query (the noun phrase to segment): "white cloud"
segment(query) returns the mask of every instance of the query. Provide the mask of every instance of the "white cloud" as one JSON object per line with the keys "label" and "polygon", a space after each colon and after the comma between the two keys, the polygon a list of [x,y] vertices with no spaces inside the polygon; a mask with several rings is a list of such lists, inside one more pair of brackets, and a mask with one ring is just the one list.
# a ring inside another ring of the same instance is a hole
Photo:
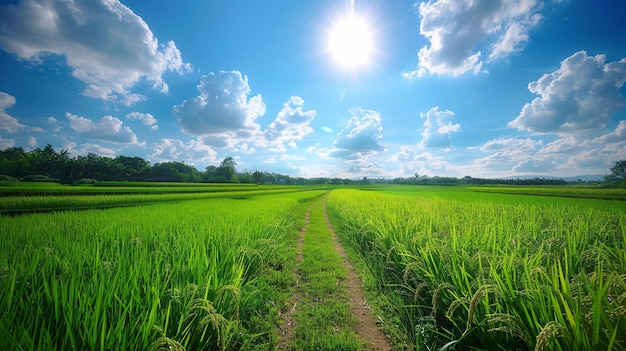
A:
{"label": "white cloud", "polygon": [[436,1],[421,2],[418,7],[421,19],[420,33],[430,41],[430,46],[425,46],[418,51],[418,68],[414,71],[405,73],[405,77],[412,79],[430,74],[458,76],[470,72],[476,74],[481,72],[484,60],[482,50],[489,51],[488,60],[500,59],[522,50],[529,39],[528,32],[540,22],[541,15],[537,13],[542,5],[538,0],[440,0]]}
{"label": "white cloud", "polygon": [[417,173],[430,176],[439,174],[443,171],[447,171],[450,169],[451,165],[441,156],[434,155],[428,151],[420,152],[412,147],[404,145],[406,146],[401,146],[398,152],[391,156],[390,161],[394,163],[399,164],[401,169],[395,173],[404,176],[411,176]]}
{"label": "white cloud", "polygon": [[490,155],[473,160],[472,166],[483,171],[491,170],[495,172],[502,171],[512,171],[523,172],[532,168],[537,172],[539,165],[546,161],[536,155],[537,150],[543,145],[543,140],[536,140],[528,138],[524,139],[508,137],[491,140],[479,147],[479,150]]}
{"label": "white cloud", "polygon": [[514,138],[502,138],[488,141],[477,149],[488,155],[472,160],[469,168],[473,171],[472,175],[483,173],[505,173],[510,174],[553,175],[572,176],[590,174],[599,174],[619,160],[626,159],[626,121],[621,121],[615,129],[596,138],[582,139],[569,135],[544,144],[543,140]]}
{"label": "white cloud", "polygon": [[435,106],[426,113],[420,113],[420,117],[425,119],[423,124],[424,130],[422,134],[423,140],[418,144],[422,147],[429,147],[445,149],[451,148],[451,134],[460,131],[460,124],[452,123],[455,115],[454,112],[448,110],[440,111],[438,106]]}
{"label": "white cloud", "polygon": [[152,128],[150,129],[154,131],[158,130],[157,120],[155,119],[153,115],[149,113],[132,112],[126,115],[127,120],[128,119],[135,119],[141,121],[144,125],[149,126]]}
{"label": "white cloud", "polygon": [[378,153],[384,149],[377,141],[382,138],[382,126],[380,113],[376,111],[357,108],[348,110],[353,115],[343,129],[338,134],[330,149],[320,150],[323,155],[351,161],[363,162],[369,156]]}
{"label": "white cloud", "polygon": [[619,143],[626,144],[626,120],[619,121],[619,123],[615,130],[615,131],[605,134],[595,139],[591,140],[591,143],[604,144],[608,144]]}
{"label": "white cloud", "polygon": [[14,147],[16,144],[15,140],[13,139],[6,139],[1,136],[0,137],[0,150],[4,150],[8,148]]}
{"label": "white cloud", "polygon": [[590,133],[603,132],[610,121],[610,116],[624,107],[625,103],[624,97],[620,94],[620,89],[626,81],[626,58],[605,64],[605,55],[588,56],[585,51],[580,51],[563,60],[559,69],[549,74],[545,74],[538,80],[527,85],[530,92],[541,95],[525,105],[519,115],[512,121],[507,124],[511,127],[537,133],[553,133],[561,135],[578,135],[585,136]]}
{"label": "white cloud", "polygon": [[9,108],[15,104],[17,100],[13,96],[3,92],[0,92],[0,129],[9,133],[16,133],[26,128],[26,126],[22,124],[15,118],[6,113],[5,110]]}
{"label": "white cloud", "polygon": [[177,139],[164,138],[153,144],[151,148],[155,151],[148,157],[155,162],[184,161],[189,163],[200,162],[212,162],[216,160],[217,152],[208,145],[204,144],[201,140],[192,140],[187,143]]}
{"label": "white cloud", "polygon": [[376,163],[369,162],[365,162],[362,164],[353,164],[348,168],[347,173],[352,176],[356,175],[373,176],[379,176],[386,175],[386,170],[384,166]]}
{"label": "white cloud", "polygon": [[494,152],[505,158],[512,158],[518,155],[524,155],[537,150],[537,148],[541,146],[543,142],[540,140],[536,140],[528,138],[524,139],[514,138],[508,137],[510,138],[502,138],[491,140],[482,145],[479,150],[487,152]]}
{"label": "white cloud", "polygon": [[297,96],[293,96],[283,105],[283,109],[278,113],[276,118],[267,127],[263,133],[271,146],[271,150],[276,150],[283,153],[285,149],[284,143],[291,143],[292,147],[296,147],[295,141],[300,140],[314,131],[309,125],[316,115],[316,110],[303,111],[304,100]]}
{"label": "white cloud", "polygon": [[127,106],[130,106],[137,102],[146,101],[147,97],[143,95],[139,94],[128,94],[121,99],[121,103]]}
{"label": "white cloud", "polygon": [[72,76],[86,84],[82,94],[91,97],[130,104],[146,99],[142,95],[130,94],[130,89],[142,79],[151,82],[154,88],[166,92],[168,87],[161,77],[167,71],[176,71],[180,73],[191,70],[191,65],[183,62],[180,52],[171,40],[164,45],[159,43],[144,20],[117,0],[76,1],[24,0],[16,4],[0,4],[0,46],[7,52],[15,53],[19,58],[37,62],[45,60],[47,54],[63,55],[72,70]]}
{"label": "white cloud", "polygon": [[36,138],[32,136],[31,135],[28,139],[27,144],[32,148],[36,147],[38,143]]}
{"label": "white cloud", "polygon": [[93,144],[89,143],[82,144],[80,148],[76,148],[78,143],[72,142],[67,142],[63,144],[63,149],[67,150],[71,155],[76,156],[85,156],[91,153],[111,158],[115,158],[117,150],[101,146],[97,144]]}
{"label": "white cloud", "polygon": [[59,132],[62,128],[55,117],[51,116],[52,117],[48,117],[47,121],[48,125],[52,128],[52,130]]}
{"label": "white cloud", "polygon": [[122,126],[123,122],[117,118],[110,116],[103,116],[97,123],[87,118],[74,115],[68,112],[65,115],[70,122],[70,127],[76,132],[86,137],[98,140],[122,144],[141,144],[137,141],[137,137],[131,129],[126,126]]}
{"label": "white cloud", "polygon": [[248,144],[249,143],[243,143],[238,145],[232,149],[232,152],[236,153],[249,154],[254,154],[256,151],[256,149]]}
{"label": "white cloud", "polygon": [[240,71],[220,71],[218,75],[212,73],[202,76],[200,83],[196,89],[201,93],[197,97],[185,101],[180,105],[174,106],[173,112],[176,119],[184,131],[193,135],[202,136],[205,142],[215,146],[232,145],[240,141],[250,141],[260,136],[260,126],[254,121],[266,112],[266,107],[260,94],[249,98],[250,90],[247,77],[241,75]]}

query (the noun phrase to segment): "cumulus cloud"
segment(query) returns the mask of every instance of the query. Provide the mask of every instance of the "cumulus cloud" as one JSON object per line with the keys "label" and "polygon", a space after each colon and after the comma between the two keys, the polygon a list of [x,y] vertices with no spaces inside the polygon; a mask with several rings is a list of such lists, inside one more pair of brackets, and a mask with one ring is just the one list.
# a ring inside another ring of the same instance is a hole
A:
{"label": "cumulus cloud", "polygon": [[291,145],[295,147],[295,140],[301,140],[307,135],[314,131],[310,126],[311,121],[316,117],[316,110],[303,110],[304,100],[297,96],[293,96],[283,105],[283,109],[278,113],[276,118],[268,125],[264,132],[265,136],[274,151],[285,152],[285,143],[292,143]]}
{"label": "cumulus cloud", "polygon": [[16,144],[14,139],[6,139],[1,136],[0,137],[0,150],[4,150],[8,148],[14,147]]}
{"label": "cumulus cloud", "polygon": [[527,155],[528,153],[536,151],[538,147],[542,145],[542,141],[528,138],[524,139],[516,138],[501,138],[497,139],[491,140],[482,145],[479,149],[481,151],[494,152],[505,158],[513,158],[517,155]]}
{"label": "cumulus cloud", "polygon": [[553,159],[549,157],[541,157],[537,155],[537,151],[543,146],[543,141],[529,138],[516,138],[510,137],[506,138],[500,138],[488,141],[476,149],[487,155],[474,159],[467,168],[478,171],[477,174],[488,174],[491,172],[496,172],[500,173],[505,172],[528,172],[532,171],[541,173],[543,171],[554,168],[555,164],[552,164]]}
{"label": "cumulus cloud", "polygon": [[510,174],[516,174],[523,173],[535,175],[548,174],[562,174],[566,176],[571,176],[602,173],[605,167],[610,167],[616,162],[626,158],[626,121],[620,121],[615,130],[609,131],[597,137],[581,139],[573,135],[569,135],[555,139],[546,143],[542,140],[527,138],[502,138],[491,140],[476,148],[487,155],[476,159],[471,162],[471,168],[475,170],[498,172],[506,171]]}
{"label": "cumulus cloud", "polygon": [[525,105],[519,115],[512,121],[507,124],[511,127],[537,133],[553,133],[561,135],[585,134],[591,131],[603,131],[610,121],[610,116],[625,106],[625,99],[620,93],[620,89],[626,81],[626,58],[605,64],[605,55],[588,56],[585,51],[579,51],[562,61],[560,68],[556,71],[542,76],[539,80],[532,82],[528,85],[529,91],[540,96]]}
{"label": "cumulus cloud", "polygon": [[110,148],[104,147],[97,144],[86,143],[82,144],[79,148],[77,148],[78,144],[74,142],[67,142],[63,144],[63,149],[67,150],[71,155],[78,156],[85,156],[91,153],[111,158],[115,158],[117,150]]}
{"label": "cumulus cloud", "polygon": [[260,94],[249,98],[250,90],[247,77],[236,71],[221,71],[217,74],[210,73],[202,77],[197,89],[201,93],[197,97],[185,101],[180,105],[174,106],[173,112],[176,119],[184,131],[192,135],[201,136],[207,142],[223,145],[232,144],[232,139],[243,140],[249,140],[260,136],[260,126],[254,121],[266,112],[266,107]]}
{"label": "cumulus cloud", "polygon": [[451,134],[460,131],[460,124],[452,123],[455,115],[454,112],[447,110],[440,111],[438,106],[435,106],[426,113],[420,113],[420,117],[425,119],[423,124],[424,130],[422,133],[423,140],[419,143],[421,147],[429,147],[445,149],[449,149],[451,146]]}
{"label": "cumulus cloud", "polygon": [[217,152],[208,145],[204,144],[201,140],[191,140],[187,143],[177,139],[164,138],[160,140],[152,145],[153,153],[149,156],[152,161],[159,162],[179,161],[198,162],[212,162],[216,160]]}
{"label": "cumulus cloud", "polygon": [[382,126],[380,113],[372,110],[365,110],[361,108],[349,109],[352,116],[343,129],[338,134],[330,150],[324,150],[327,155],[331,157],[336,158],[354,161],[361,161],[372,155],[384,150],[384,148],[377,141],[382,138]]}
{"label": "cumulus cloud", "polygon": [[105,116],[96,122],[81,116],[74,115],[69,112],[65,114],[70,123],[70,127],[76,132],[86,137],[98,140],[111,142],[121,144],[141,144],[137,141],[137,137],[133,131],[127,126],[122,126],[123,122],[117,118],[110,116]]}
{"label": "cumulus cloud", "polygon": [[404,175],[412,175],[416,173],[423,175],[434,175],[438,172],[449,170],[451,165],[441,156],[435,155],[427,151],[416,150],[414,147],[403,145],[398,152],[391,156],[390,161],[400,165],[401,169],[397,173]]}
{"label": "cumulus cloud", "polygon": [[153,115],[149,113],[132,112],[126,115],[127,120],[128,119],[135,119],[141,121],[144,125],[149,126],[152,128],[150,129],[154,131],[158,130],[157,120],[155,119]]}
{"label": "cumulus cloud", "polygon": [[606,144],[610,144],[617,143],[626,144],[626,120],[619,121],[619,123],[615,130],[615,131],[610,132],[601,136],[590,141],[591,143]]}
{"label": "cumulus cloud", "polygon": [[61,127],[55,117],[52,116],[47,118],[47,124],[53,129],[51,130],[57,131],[57,132],[61,130]]}
{"label": "cumulus cloud", "polygon": [[418,53],[418,68],[414,71],[406,73],[404,77],[415,78],[431,74],[457,76],[470,72],[476,74],[481,72],[484,60],[482,50],[488,52],[488,60],[502,59],[522,50],[529,39],[529,31],[539,23],[542,17],[538,12],[542,3],[538,0],[519,1],[515,0],[436,0],[438,1],[421,2],[418,7],[421,19],[420,33],[430,41],[430,46],[423,46]]}
{"label": "cumulus cloud", "polygon": [[387,174],[386,170],[384,166],[376,163],[369,162],[365,162],[362,164],[353,164],[347,169],[347,173],[354,175],[367,175],[374,176],[378,175],[378,176]]}
{"label": "cumulus cloud", "polygon": [[162,77],[166,71],[175,71],[181,73],[191,70],[191,65],[183,61],[181,54],[173,41],[160,45],[145,21],[117,0],[69,1],[24,0],[14,4],[0,4],[0,45],[5,51],[16,54],[18,58],[38,62],[45,60],[47,54],[63,55],[72,70],[72,76],[86,84],[82,95],[113,101],[119,101],[128,105],[146,98],[141,95],[130,93],[130,89],[138,82],[143,79],[151,82],[154,88],[164,92],[169,90]]}
{"label": "cumulus cloud", "polygon": [[236,153],[247,154],[253,154],[256,152],[256,148],[255,148],[247,143],[241,143],[232,149],[232,152]]}
{"label": "cumulus cloud", "polygon": [[6,113],[6,110],[15,104],[17,100],[13,96],[3,92],[0,92],[0,130],[10,133],[16,133],[26,128],[26,126],[20,123],[17,119]]}

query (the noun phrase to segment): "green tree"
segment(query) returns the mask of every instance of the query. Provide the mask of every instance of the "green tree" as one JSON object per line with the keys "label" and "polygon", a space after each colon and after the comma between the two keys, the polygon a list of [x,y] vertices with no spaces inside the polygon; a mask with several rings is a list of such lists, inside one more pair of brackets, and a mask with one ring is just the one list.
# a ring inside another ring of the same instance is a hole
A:
{"label": "green tree", "polygon": [[210,166],[207,166],[205,170],[206,170],[202,175],[202,177],[203,181],[210,182],[214,182],[218,181],[216,180],[217,172],[216,174],[217,167],[213,165],[208,165]]}
{"label": "green tree", "polygon": [[604,177],[606,182],[613,185],[618,186],[626,187],[626,160],[622,160],[615,163],[614,167],[611,168],[611,174]]}
{"label": "green tree", "polygon": [[114,162],[121,167],[117,168],[122,172],[118,178],[122,180],[139,181],[145,181],[148,176],[150,172],[150,166],[149,162],[140,157],[129,157],[120,155],[115,158]]}
{"label": "green tree", "polygon": [[22,147],[11,147],[13,148],[8,148],[3,151],[0,151],[0,174],[11,176],[16,178],[20,178],[30,173],[30,159],[25,151]]}
{"label": "green tree", "polygon": [[155,164],[152,168],[152,180],[163,181],[190,182],[200,182],[200,173],[193,166],[187,165],[181,162],[165,162]]}
{"label": "green tree", "polygon": [[236,164],[233,158],[229,156],[223,159],[220,165],[216,170],[216,177],[218,182],[238,182],[236,175]]}
{"label": "green tree", "polygon": [[259,171],[260,170],[256,170],[252,172],[252,176],[255,180],[256,184],[261,184],[262,180],[262,179],[264,176],[263,172]]}

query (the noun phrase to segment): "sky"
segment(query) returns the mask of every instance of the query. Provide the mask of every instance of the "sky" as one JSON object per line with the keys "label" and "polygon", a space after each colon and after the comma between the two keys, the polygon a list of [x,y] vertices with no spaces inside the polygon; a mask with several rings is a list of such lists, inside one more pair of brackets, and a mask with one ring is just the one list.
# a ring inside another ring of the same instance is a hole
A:
{"label": "sky", "polygon": [[51,144],[56,150],[68,150],[71,157],[93,153],[113,158],[120,155],[141,157],[153,163],[175,161],[195,166],[199,171],[233,156],[239,171],[263,170],[299,177],[410,177],[414,175],[494,177],[537,175],[564,177],[606,173],[618,160],[626,160],[626,1],[616,0],[435,0],[421,2],[402,0],[186,0],[182,1],[148,0],[0,0],[0,150],[16,146],[31,150]]}

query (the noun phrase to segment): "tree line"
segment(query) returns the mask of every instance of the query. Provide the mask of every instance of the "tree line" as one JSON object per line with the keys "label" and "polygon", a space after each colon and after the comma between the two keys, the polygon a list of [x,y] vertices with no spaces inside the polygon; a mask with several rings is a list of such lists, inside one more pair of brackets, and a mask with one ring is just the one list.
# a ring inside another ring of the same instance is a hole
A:
{"label": "tree line", "polygon": [[[90,153],[71,158],[68,150],[57,151],[48,143],[44,148],[37,148],[31,151],[26,151],[21,147],[13,147],[0,151],[0,180],[47,181],[59,182],[64,184],[85,183],[100,181],[150,181],[193,182],[279,184],[301,185],[312,184],[363,184],[381,183],[431,185],[494,184],[517,185],[564,185],[569,183],[563,179],[543,178],[521,179],[490,179],[467,176],[462,178],[416,175],[411,177],[390,179],[369,179],[365,177],[357,180],[337,178],[304,178],[257,170],[239,172],[236,168],[236,163],[232,157],[225,157],[218,166],[210,165],[203,171],[198,170],[193,166],[177,161],[157,163],[151,166],[150,162],[140,157],[119,156],[112,158]],[[605,183],[612,186],[626,186],[626,161],[618,161],[611,170],[611,174],[605,177]]]}
{"label": "tree line", "polygon": [[271,172],[256,170],[251,171],[245,170],[241,172],[236,169],[236,163],[232,157],[225,157],[218,166],[210,165],[201,172],[192,165],[174,161],[151,164],[150,162],[140,157],[119,156],[112,158],[92,153],[71,158],[68,150],[57,151],[49,144],[42,148],[37,148],[31,151],[26,151],[21,147],[13,147],[0,151],[0,180],[11,181],[59,182],[63,184],[92,183],[99,181],[147,181],[186,182],[280,184],[302,185],[311,184],[349,184],[354,182],[348,179],[330,178],[300,178]]}

